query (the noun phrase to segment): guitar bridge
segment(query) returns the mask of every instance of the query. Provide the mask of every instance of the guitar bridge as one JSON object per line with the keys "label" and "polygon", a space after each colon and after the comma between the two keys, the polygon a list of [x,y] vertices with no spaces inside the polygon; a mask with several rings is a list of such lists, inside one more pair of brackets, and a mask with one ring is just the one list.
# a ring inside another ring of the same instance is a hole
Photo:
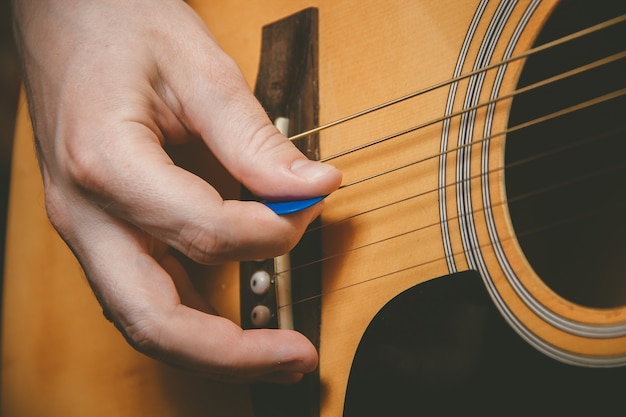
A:
{"label": "guitar bridge", "polygon": [[[273,259],[245,262],[240,263],[240,296],[241,324],[244,329],[261,328],[274,328],[293,329],[303,333],[318,349],[321,311],[321,267],[319,263],[321,252],[321,240],[318,224],[319,220],[310,225],[298,245],[289,253]],[[255,94],[281,133],[288,136],[312,129],[318,125],[317,25],[318,20],[317,9],[309,8],[263,28],[261,57],[255,90]],[[255,416],[291,417],[319,415],[319,372],[314,372],[306,375],[297,385],[252,384],[251,391]],[[314,134],[295,141],[295,145],[310,159],[319,160],[318,136]],[[243,198],[252,197],[247,190],[242,190]]]}

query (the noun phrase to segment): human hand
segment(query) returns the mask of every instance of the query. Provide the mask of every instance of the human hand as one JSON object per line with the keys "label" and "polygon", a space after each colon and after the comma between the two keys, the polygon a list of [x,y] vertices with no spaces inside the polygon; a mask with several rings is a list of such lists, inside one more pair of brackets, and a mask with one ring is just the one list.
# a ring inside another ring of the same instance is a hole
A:
{"label": "human hand", "polygon": [[15,0],[16,33],[25,71],[25,80],[45,191],[46,208],[52,224],[77,256],[106,315],[136,349],[159,359],[221,379],[239,381],[256,379],[289,382],[316,368],[317,354],[307,338],[296,332],[284,330],[243,331],[229,320],[218,317],[194,290],[184,269],[169,247],[200,263],[267,258],[287,252],[299,239],[307,225],[320,214],[322,203],[297,214],[280,217],[257,202],[225,201],[208,182],[175,165],[162,147],[200,138],[231,174],[255,194],[270,199],[297,199],[328,194],[338,187],[342,176],[335,168],[308,160],[272,126],[233,61],[220,49],[206,27],[189,7],[181,0],[138,0],[130,2],[122,0]]}

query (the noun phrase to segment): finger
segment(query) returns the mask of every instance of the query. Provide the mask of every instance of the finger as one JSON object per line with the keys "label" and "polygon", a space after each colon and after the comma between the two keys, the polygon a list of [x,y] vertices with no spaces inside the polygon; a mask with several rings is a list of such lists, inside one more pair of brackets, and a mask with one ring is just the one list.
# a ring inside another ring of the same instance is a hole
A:
{"label": "finger", "polygon": [[213,377],[229,381],[267,380],[285,382],[294,382],[300,379],[303,374],[313,371],[317,365],[317,353],[311,343],[300,333],[288,330],[242,330],[230,321],[219,316],[210,316],[189,308],[181,306],[159,326],[159,346],[151,349],[155,357],[189,369],[200,370]]}
{"label": "finger", "polygon": [[[232,381],[244,381],[260,379],[265,377],[285,381],[297,380],[301,374],[312,371],[317,365],[317,353],[309,341],[302,335],[294,331],[272,330],[258,330],[244,331],[227,319],[199,311],[183,304],[170,277],[154,258],[147,252],[149,245],[135,230],[125,228],[120,224],[106,224],[102,222],[92,226],[91,233],[78,241],[75,247],[91,283],[106,311],[131,344],[141,352],[175,365],[201,372],[214,378]],[[116,262],[103,262],[103,259],[114,259]],[[83,251],[88,245],[90,252]]]}
{"label": "finger", "polygon": [[263,259],[287,252],[295,245],[309,223],[320,214],[323,203],[302,212],[279,217],[261,204],[252,202],[224,201],[209,183],[172,163],[155,134],[150,128],[140,123],[126,122],[113,129],[105,149],[82,145],[95,140],[74,140],[75,147],[80,147],[80,157],[68,158],[64,166],[72,173],[74,182],[90,197],[96,196],[102,208],[129,221],[198,262],[211,264],[231,260]]}
{"label": "finger", "polygon": [[327,164],[310,161],[272,125],[265,112],[251,92],[238,67],[214,42],[211,37],[198,40],[198,49],[180,51],[183,57],[188,57],[195,76],[189,77],[190,68],[173,65],[163,67],[162,74],[168,93],[164,98],[189,130],[202,137],[208,146],[232,175],[257,195],[272,199],[296,199],[326,195],[335,190],[341,182],[341,174],[337,169]]}

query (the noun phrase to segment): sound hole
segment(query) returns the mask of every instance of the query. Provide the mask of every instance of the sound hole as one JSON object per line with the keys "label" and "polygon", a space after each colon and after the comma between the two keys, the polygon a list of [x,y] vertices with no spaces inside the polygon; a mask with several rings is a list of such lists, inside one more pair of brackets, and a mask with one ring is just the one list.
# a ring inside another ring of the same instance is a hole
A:
{"label": "sound hole", "polygon": [[[507,137],[506,154],[506,185],[512,222],[524,253],[536,272],[549,287],[564,298],[583,306],[606,308],[626,305],[626,168],[626,99],[619,97],[519,131]],[[513,104],[509,125],[513,126],[610,93],[626,87],[626,60],[622,60],[516,97]],[[626,23],[528,58],[521,76],[520,86],[525,86],[626,49]],[[558,7],[536,41],[538,45],[625,13],[626,2],[563,1]]]}

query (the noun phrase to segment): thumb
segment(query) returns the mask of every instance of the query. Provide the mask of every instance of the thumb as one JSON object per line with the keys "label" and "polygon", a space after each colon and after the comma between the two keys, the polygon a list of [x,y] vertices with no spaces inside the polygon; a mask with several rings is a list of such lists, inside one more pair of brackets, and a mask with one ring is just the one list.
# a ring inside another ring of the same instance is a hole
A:
{"label": "thumb", "polygon": [[178,77],[174,74],[169,79],[174,83],[182,83],[172,88],[179,91],[180,117],[190,131],[200,136],[220,161],[234,177],[256,195],[270,199],[299,199],[326,195],[337,189],[341,182],[341,173],[333,166],[309,160],[286,138],[273,126],[266,113],[252,93],[238,67],[217,45],[213,44],[203,56],[210,56],[210,61],[203,64],[198,77]]}
{"label": "thumb", "polygon": [[[218,146],[225,142],[233,146],[226,146],[223,157],[231,162],[222,161],[233,175],[251,191],[258,196],[272,200],[286,200],[307,198],[327,195],[339,187],[341,180],[341,173],[333,166],[308,159],[284,136],[270,123],[264,113],[259,113],[257,122],[261,127],[253,131],[242,132],[239,137],[230,139],[227,136],[225,141],[218,141]],[[252,117],[249,112],[247,117]]]}

